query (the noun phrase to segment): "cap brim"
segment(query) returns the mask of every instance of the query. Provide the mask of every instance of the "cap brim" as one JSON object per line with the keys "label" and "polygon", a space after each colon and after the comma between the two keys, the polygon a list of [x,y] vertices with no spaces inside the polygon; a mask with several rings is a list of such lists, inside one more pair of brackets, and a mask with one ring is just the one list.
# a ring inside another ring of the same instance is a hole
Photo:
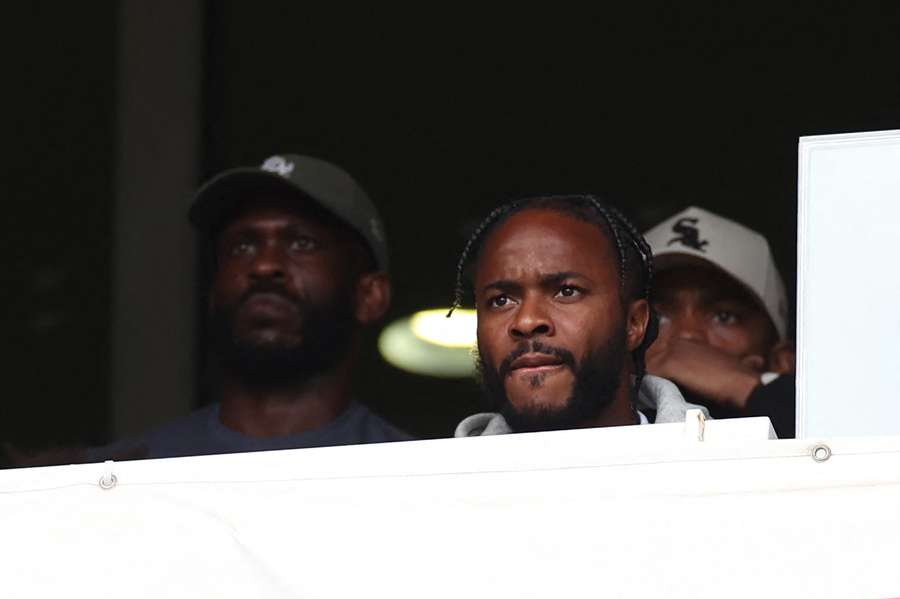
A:
{"label": "cap brim", "polygon": [[240,203],[246,200],[248,192],[279,192],[288,191],[300,194],[306,198],[315,201],[304,189],[295,183],[275,173],[253,168],[239,168],[223,172],[203,185],[194,196],[188,215],[190,223],[199,229],[208,231],[220,225],[225,216],[233,212]]}
{"label": "cap brim", "polygon": [[761,297],[748,285],[726,269],[714,262],[692,253],[685,253],[677,252],[665,252],[658,255],[654,254],[654,271],[658,273],[677,267],[701,267],[710,269],[726,275],[746,291],[748,295],[762,312],[768,317],[778,336],[782,336],[773,318]]}
{"label": "cap brim", "polygon": [[682,266],[702,266],[716,269],[734,278],[736,278],[714,262],[691,253],[672,251],[653,255],[654,270],[658,272],[672,268]]}

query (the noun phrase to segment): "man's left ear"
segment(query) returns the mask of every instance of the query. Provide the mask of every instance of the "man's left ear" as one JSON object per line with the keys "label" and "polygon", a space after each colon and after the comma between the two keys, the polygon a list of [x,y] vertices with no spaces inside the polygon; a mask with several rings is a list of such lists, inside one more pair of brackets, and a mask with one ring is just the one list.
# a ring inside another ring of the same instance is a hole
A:
{"label": "man's left ear", "polygon": [[383,318],[390,306],[392,293],[390,281],[386,273],[378,271],[362,274],[357,281],[356,294],[355,317],[360,324],[368,325],[378,322]]}
{"label": "man's left ear", "polygon": [[645,299],[641,299],[633,302],[629,305],[626,317],[626,340],[629,351],[633,351],[641,345],[647,332],[650,320],[650,309],[649,302]]}
{"label": "man's left ear", "polygon": [[787,340],[781,340],[770,351],[769,355],[768,366],[768,371],[782,374],[786,374],[795,372],[796,364],[796,355],[795,348],[792,342]]}

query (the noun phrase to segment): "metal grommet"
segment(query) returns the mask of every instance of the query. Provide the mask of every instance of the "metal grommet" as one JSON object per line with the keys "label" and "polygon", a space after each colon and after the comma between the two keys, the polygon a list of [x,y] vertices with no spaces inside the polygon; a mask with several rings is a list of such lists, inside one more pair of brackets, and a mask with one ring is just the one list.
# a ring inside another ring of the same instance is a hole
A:
{"label": "metal grommet", "polygon": [[113,488],[117,485],[117,478],[115,474],[110,474],[102,476],[99,480],[99,485],[101,489],[105,490],[109,490]]}
{"label": "metal grommet", "polygon": [[831,448],[824,444],[818,444],[813,446],[810,453],[812,458],[816,462],[825,462],[831,457],[832,453]]}

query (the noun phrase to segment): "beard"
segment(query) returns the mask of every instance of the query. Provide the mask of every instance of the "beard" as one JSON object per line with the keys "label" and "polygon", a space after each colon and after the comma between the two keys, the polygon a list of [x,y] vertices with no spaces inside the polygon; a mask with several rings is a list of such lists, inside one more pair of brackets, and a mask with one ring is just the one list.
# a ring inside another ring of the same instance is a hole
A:
{"label": "beard", "polygon": [[[539,341],[523,342],[495,368],[489,364],[483,355],[479,352],[476,365],[478,377],[491,410],[502,414],[514,432],[531,432],[577,428],[598,417],[614,400],[621,383],[622,372],[627,352],[625,326],[619,329],[604,343],[592,348],[577,365],[573,354],[566,349],[548,345]],[[544,407],[521,410],[512,404],[507,395],[504,383],[514,360],[524,354],[529,352],[553,355],[573,371],[574,378],[571,393],[562,407]]]}
{"label": "beard", "polygon": [[[280,286],[269,283],[261,283],[246,291],[235,303],[216,307],[211,314],[209,323],[211,351],[223,369],[249,385],[260,387],[269,387],[304,381],[332,369],[348,355],[356,327],[353,309],[352,294],[347,290],[340,291],[330,303],[316,304],[292,294]],[[290,332],[293,339],[257,340],[240,334],[236,325],[238,311],[256,293],[274,294],[294,305],[296,324]]]}

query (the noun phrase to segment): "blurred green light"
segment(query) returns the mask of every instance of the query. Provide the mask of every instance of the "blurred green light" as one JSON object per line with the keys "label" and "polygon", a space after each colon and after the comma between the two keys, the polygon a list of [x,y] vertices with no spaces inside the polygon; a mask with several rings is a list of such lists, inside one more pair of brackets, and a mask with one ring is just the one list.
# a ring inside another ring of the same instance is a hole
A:
{"label": "blurred green light", "polygon": [[448,307],[418,312],[410,317],[400,319],[385,327],[379,338],[378,345],[381,355],[393,366],[412,373],[443,378],[468,378],[473,376],[475,371],[472,349],[475,344],[475,310],[456,310],[451,318],[446,318]]}
{"label": "blurred green light", "polygon": [[414,335],[425,341],[437,345],[454,348],[472,348],[476,342],[477,317],[475,310],[456,309],[450,318],[447,317],[448,308],[440,308],[421,311],[414,314],[410,319],[410,325]]}

